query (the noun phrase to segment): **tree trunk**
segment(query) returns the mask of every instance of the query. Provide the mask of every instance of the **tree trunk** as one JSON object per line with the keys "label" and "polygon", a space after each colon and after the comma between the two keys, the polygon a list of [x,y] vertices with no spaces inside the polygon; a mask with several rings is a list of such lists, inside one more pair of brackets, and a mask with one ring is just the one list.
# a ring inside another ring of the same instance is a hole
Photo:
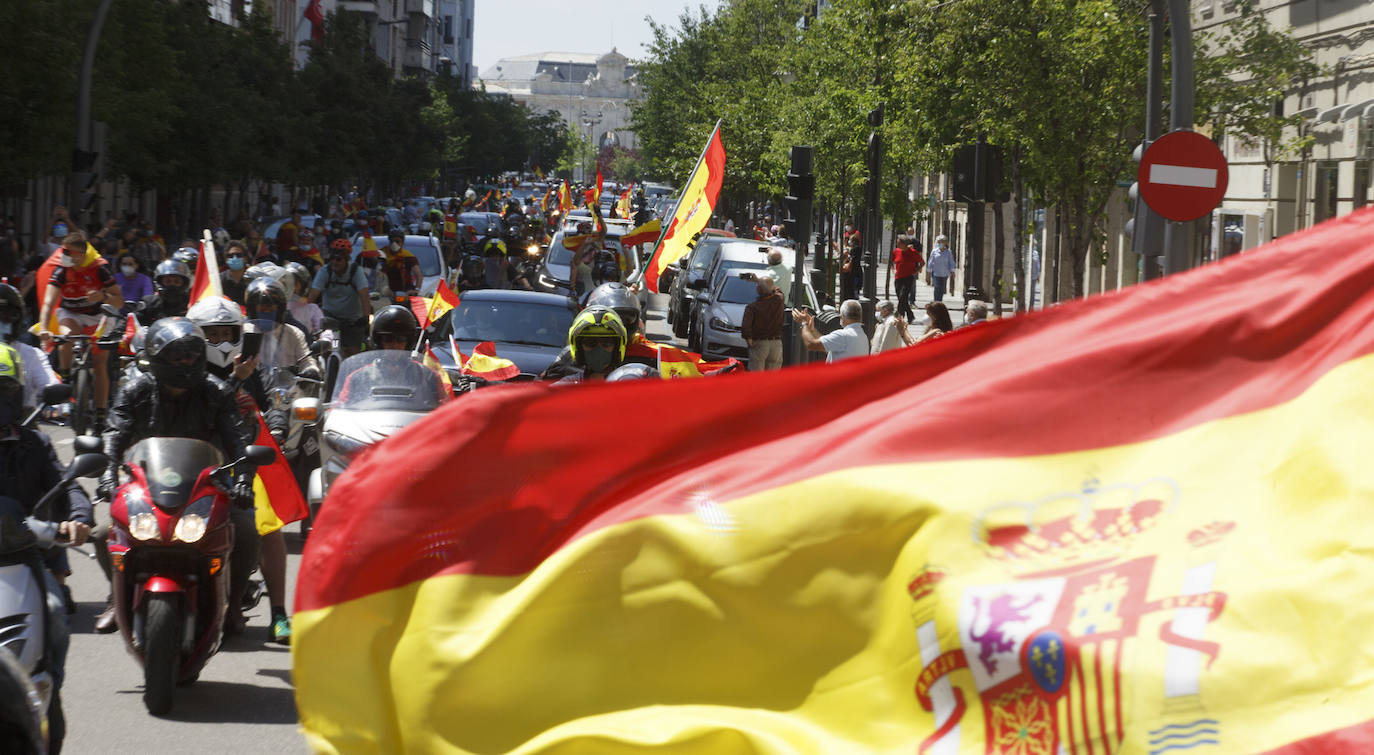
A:
{"label": "tree trunk", "polygon": [[1005,234],[1003,225],[1004,219],[1002,202],[993,202],[993,214],[995,226],[993,267],[990,278],[995,314],[1000,317],[1002,313],[1003,293],[1003,270],[1005,247]]}
{"label": "tree trunk", "polygon": [[1013,219],[1013,256],[1016,262],[1014,273],[1014,281],[1017,292],[1015,311],[1019,313],[1027,311],[1031,297],[1030,290],[1035,285],[1028,272],[1029,266],[1025,237],[1026,199],[1026,190],[1021,178],[1020,165],[1020,147],[1013,149],[1011,157],[1011,174],[1012,185],[1015,192],[1015,213]]}

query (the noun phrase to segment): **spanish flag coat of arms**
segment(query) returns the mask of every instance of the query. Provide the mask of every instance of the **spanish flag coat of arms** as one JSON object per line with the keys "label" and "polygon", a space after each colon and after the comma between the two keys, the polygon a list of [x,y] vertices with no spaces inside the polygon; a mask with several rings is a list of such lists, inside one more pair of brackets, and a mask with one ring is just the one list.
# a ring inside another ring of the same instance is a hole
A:
{"label": "spanish flag coat of arms", "polygon": [[[1374,752],[1374,490],[1374,208],[1184,274],[1045,310],[959,329],[914,347],[831,364],[685,380],[494,388],[452,402],[361,456],[333,487],[307,548],[298,586],[292,653],[299,711],[309,743],[320,752],[571,753],[876,753],[1054,755]],[[629,443],[587,443],[585,417],[624,416],[634,407]]]}

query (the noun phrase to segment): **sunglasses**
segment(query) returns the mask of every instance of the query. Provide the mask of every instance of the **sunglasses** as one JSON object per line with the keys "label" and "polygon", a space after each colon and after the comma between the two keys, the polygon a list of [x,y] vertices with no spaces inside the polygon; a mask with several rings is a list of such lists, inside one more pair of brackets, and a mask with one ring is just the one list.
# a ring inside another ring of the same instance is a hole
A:
{"label": "sunglasses", "polygon": [[397,334],[383,334],[379,336],[379,342],[384,344],[391,343],[401,343],[403,344],[407,342],[406,336]]}
{"label": "sunglasses", "polygon": [[593,338],[583,340],[583,344],[584,348],[588,348],[604,350],[612,350],[618,347],[618,340],[610,338]]}

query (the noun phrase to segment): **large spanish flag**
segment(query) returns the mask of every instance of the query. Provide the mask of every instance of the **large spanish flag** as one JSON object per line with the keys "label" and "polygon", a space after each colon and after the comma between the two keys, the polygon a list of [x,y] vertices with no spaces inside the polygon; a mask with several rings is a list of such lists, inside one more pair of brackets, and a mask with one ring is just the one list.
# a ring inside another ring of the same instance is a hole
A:
{"label": "large spanish flag", "polygon": [[720,135],[720,122],[718,121],[675,209],[667,229],[659,240],[645,268],[644,280],[651,292],[660,293],[657,280],[664,269],[690,251],[702,230],[706,228],[718,197],[724,176],[726,155]]}
{"label": "large spanish flag", "polygon": [[[1374,751],[1374,528],[1367,524],[1374,501],[1374,208],[1195,271],[1022,316],[966,327],[916,346],[862,359],[715,378],[479,391],[453,402],[361,456],[335,485],[306,550],[297,590],[293,674],[303,729],[321,752],[624,753],[1317,753]],[[588,440],[587,417],[624,417],[626,407],[691,407],[691,411],[653,411],[627,427],[631,443]]]}

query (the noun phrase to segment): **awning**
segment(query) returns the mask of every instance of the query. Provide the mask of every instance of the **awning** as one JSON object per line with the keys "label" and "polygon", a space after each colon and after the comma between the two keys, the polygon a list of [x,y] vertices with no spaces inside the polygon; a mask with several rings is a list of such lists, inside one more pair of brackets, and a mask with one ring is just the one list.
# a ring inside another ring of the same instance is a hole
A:
{"label": "awning", "polygon": [[1318,123],[1329,123],[1334,122],[1340,117],[1344,110],[1349,105],[1347,103],[1322,110],[1314,120]]}
{"label": "awning", "polygon": [[1374,105],[1374,97],[1348,106],[1343,111],[1339,120],[1343,122],[1354,118],[1362,116],[1364,112],[1369,106]]}
{"label": "awning", "polygon": [[1319,113],[1319,108],[1313,106],[1301,110],[1295,113],[1294,115],[1305,120],[1311,119]]}

